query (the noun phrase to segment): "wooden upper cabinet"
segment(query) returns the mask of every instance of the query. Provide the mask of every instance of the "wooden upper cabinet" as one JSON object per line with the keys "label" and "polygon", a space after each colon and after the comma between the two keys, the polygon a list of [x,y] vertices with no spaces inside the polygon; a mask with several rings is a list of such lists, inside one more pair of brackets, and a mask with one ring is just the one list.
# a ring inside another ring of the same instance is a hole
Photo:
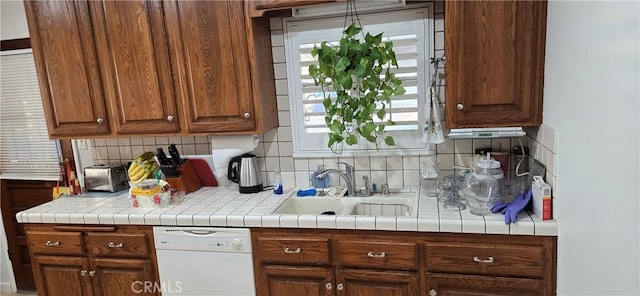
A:
{"label": "wooden upper cabinet", "polygon": [[446,76],[446,123],[449,128],[514,126],[536,126],[542,123],[542,104],[547,1],[445,1],[445,28]]}
{"label": "wooden upper cabinet", "polygon": [[175,94],[171,74],[171,68],[162,2],[156,1],[139,1],[110,1],[90,2],[99,54],[106,92],[110,103],[117,134],[166,133],[174,133],[179,131],[179,125]]}
{"label": "wooden upper cabinet", "polygon": [[35,1],[25,1],[25,8],[44,109],[49,133],[51,137],[102,135],[109,133],[108,119],[98,66],[96,50],[87,2]]}
{"label": "wooden upper cabinet", "polygon": [[238,134],[261,133],[275,128],[278,124],[269,26],[267,18],[251,19],[245,12],[245,6],[250,2],[236,1],[165,1],[166,22],[168,30],[170,53],[173,58],[174,81],[186,133],[215,133]]}
{"label": "wooden upper cabinet", "polygon": [[176,80],[180,93],[187,131],[192,132],[231,131],[255,131],[252,85],[248,59],[247,31],[245,26],[242,1],[171,1],[166,3],[171,52],[176,58]]}

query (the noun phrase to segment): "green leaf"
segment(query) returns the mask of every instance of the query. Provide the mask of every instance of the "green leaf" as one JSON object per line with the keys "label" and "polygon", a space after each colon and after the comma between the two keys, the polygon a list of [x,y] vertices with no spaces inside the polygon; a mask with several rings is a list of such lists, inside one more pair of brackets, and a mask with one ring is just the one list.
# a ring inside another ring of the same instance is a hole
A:
{"label": "green leaf", "polygon": [[407,91],[400,85],[395,88],[397,89],[395,89],[393,94],[396,95],[401,95],[405,93]]}
{"label": "green leaf", "polygon": [[350,75],[345,75],[340,81],[340,86],[346,89],[350,89],[352,87],[353,83],[352,79]]}
{"label": "green leaf", "polygon": [[350,64],[349,58],[347,57],[340,57],[337,62],[335,66],[335,71],[338,72],[343,72]]}
{"label": "green leaf", "polygon": [[389,145],[390,146],[395,146],[395,142],[393,138],[394,137],[388,136],[384,139],[385,144]]}
{"label": "green leaf", "polygon": [[329,108],[332,104],[332,103],[331,99],[327,98],[326,97],[323,101],[323,106],[325,110],[328,110]]}
{"label": "green leaf", "polygon": [[345,140],[346,144],[350,146],[352,146],[358,144],[358,140],[356,135],[350,134]]}
{"label": "green leaf", "polygon": [[378,133],[382,133],[384,130],[385,129],[385,125],[381,124],[377,126],[378,132]]}
{"label": "green leaf", "polygon": [[350,38],[354,36],[362,31],[362,29],[358,27],[355,23],[352,23],[344,32],[347,38]]}
{"label": "green leaf", "polygon": [[363,128],[363,132],[367,134],[370,134],[375,131],[376,126],[375,125],[373,122],[369,122],[365,124]]}
{"label": "green leaf", "polygon": [[383,120],[386,115],[386,111],[383,107],[383,109],[380,109],[377,113],[377,115],[378,119]]}
{"label": "green leaf", "polygon": [[364,138],[368,139],[366,140],[372,143],[375,143],[376,141],[376,137],[372,136],[369,136]]}

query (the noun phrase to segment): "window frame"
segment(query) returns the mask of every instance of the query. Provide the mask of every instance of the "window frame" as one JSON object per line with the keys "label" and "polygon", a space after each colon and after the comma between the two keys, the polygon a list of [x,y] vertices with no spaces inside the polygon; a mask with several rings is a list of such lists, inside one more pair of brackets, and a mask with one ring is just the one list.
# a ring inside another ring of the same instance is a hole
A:
{"label": "window frame", "polygon": [[[363,139],[359,139],[359,143],[357,147],[344,146],[341,154],[334,154],[327,146],[328,138],[327,134],[318,134],[311,137],[305,132],[304,117],[303,113],[304,103],[302,99],[295,99],[304,97],[300,60],[299,45],[317,41],[311,40],[325,37],[305,37],[299,35],[306,34],[314,35],[303,29],[313,27],[317,30],[328,30],[317,27],[318,24],[330,24],[332,30],[342,30],[344,22],[344,16],[340,16],[325,18],[312,17],[306,18],[283,18],[283,32],[285,40],[285,55],[287,74],[287,93],[291,110],[290,114],[294,157],[324,157],[345,156],[408,155],[421,155],[433,153],[422,140],[425,116],[424,112],[428,93],[428,86],[434,65],[428,61],[435,55],[434,11],[432,2],[407,9],[364,13],[358,15],[365,29],[373,22],[375,27],[385,23],[399,23],[405,20],[410,22],[414,22],[416,35],[424,33],[425,38],[417,40],[417,50],[423,52],[425,56],[418,56],[417,63],[417,95],[418,129],[413,131],[388,131],[388,134],[394,137],[397,146],[387,146],[383,144],[379,150],[375,150],[375,145]],[[390,32],[386,28],[382,32]],[[395,32],[402,31],[396,28]]]}

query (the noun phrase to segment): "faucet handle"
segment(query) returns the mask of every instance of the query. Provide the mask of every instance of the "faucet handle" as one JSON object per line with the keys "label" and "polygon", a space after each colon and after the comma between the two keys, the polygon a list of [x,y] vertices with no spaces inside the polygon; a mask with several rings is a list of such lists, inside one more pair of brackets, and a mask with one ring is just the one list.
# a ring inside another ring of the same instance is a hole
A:
{"label": "faucet handle", "polygon": [[337,162],[338,165],[343,164],[344,164],[347,171],[351,172],[355,171],[355,170],[354,166],[353,166],[346,162]]}

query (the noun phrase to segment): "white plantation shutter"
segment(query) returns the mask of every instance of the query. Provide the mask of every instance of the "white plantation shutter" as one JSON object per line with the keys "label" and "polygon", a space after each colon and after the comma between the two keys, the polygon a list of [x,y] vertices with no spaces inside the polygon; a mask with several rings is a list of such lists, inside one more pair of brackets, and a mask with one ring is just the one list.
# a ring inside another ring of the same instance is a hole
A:
{"label": "white plantation shutter", "polygon": [[38,84],[32,52],[28,50],[3,51],[0,56],[0,176],[4,179],[58,180],[59,176],[59,146],[58,141],[49,140]]}
{"label": "white plantation shutter", "polygon": [[[363,32],[368,32],[372,35],[383,33],[383,39],[393,41],[399,68],[391,69],[403,83],[406,94],[393,97],[385,119],[392,119],[396,124],[385,129],[395,140],[396,146],[391,147],[383,145],[381,150],[398,151],[398,148],[423,150],[425,146],[422,141],[423,113],[427,92],[427,83],[430,79],[430,68],[429,59],[433,54],[433,22],[431,7],[391,12],[360,15]],[[344,16],[340,17],[308,20],[292,19],[285,20],[286,54],[288,84],[291,109],[294,152],[295,156],[309,156],[328,151],[328,129],[325,125],[322,88],[315,85],[308,71],[309,65],[317,63],[311,53],[312,48],[323,41],[336,42],[341,38],[344,22]],[[348,154],[364,154],[375,151],[375,146],[363,139],[359,139],[359,146],[352,147],[345,145],[343,150]],[[330,96],[336,93],[325,93]]]}

